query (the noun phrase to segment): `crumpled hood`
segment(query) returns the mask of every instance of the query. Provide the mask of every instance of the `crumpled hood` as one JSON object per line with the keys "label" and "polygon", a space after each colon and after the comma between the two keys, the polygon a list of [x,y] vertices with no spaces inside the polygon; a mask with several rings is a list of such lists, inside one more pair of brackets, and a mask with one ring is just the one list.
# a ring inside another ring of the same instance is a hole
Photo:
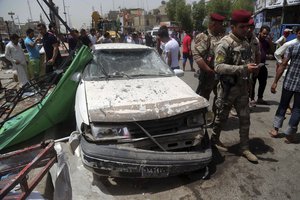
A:
{"label": "crumpled hood", "polygon": [[176,76],[172,77],[150,78],[100,81],[85,81],[87,107],[89,115],[90,121],[115,122],[122,122],[146,120],[150,120],[168,117],[209,106],[208,100],[196,94],[189,86]]}

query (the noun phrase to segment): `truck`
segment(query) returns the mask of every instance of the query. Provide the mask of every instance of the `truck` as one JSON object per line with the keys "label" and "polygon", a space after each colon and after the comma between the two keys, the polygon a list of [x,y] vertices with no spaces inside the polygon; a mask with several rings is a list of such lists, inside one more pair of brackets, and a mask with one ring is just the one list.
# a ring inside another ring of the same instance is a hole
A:
{"label": "truck", "polygon": [[102,34],[106,33],[104,32],[109,32],[113,41],[118,40],[120,37],[118,33],[118,31],[120,27],[121,23],[116,21],[118,20],[114,20],[106,19],[102,18],[100,14],[96,11],[93,11],[92,16],[91,14],[92,20],[92,24],[93,28],[95,28],[101,31]]}

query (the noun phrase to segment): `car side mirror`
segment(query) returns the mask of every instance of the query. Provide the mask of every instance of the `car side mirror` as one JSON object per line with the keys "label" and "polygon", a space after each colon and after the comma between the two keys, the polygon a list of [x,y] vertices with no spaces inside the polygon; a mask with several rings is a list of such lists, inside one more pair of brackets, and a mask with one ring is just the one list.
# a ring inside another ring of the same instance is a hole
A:
{"label": "car side mirror", "polygon": [[71,78],[71,80],[75,82],[79,82],[81,79],[81,73],[79,72],[77,72],[73,74]]}
{"label": "car side mirror", "polygon": [[177,77],[181,77],[184,76],[184,71],[180,69],[175,69],[173,70],[175,74]]}

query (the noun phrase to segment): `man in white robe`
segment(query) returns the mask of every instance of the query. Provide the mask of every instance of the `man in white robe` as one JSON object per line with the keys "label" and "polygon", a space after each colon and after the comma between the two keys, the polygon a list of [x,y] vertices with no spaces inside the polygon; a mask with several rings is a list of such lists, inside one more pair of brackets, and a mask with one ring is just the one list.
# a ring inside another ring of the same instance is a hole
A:
{"label": "man in white robe", "polygon": [[14,68],[17,72],[18,78],[19,84],[20,82],[20,87],[22,87],[28,82],[27,69],[27,64],[26,59],[24,53],[22,49],[18,44],[19,36],[16,34],[14,34],[10,36],[11,41],[6,45],[5,50],[5,56],[13,65],[13,70]]}

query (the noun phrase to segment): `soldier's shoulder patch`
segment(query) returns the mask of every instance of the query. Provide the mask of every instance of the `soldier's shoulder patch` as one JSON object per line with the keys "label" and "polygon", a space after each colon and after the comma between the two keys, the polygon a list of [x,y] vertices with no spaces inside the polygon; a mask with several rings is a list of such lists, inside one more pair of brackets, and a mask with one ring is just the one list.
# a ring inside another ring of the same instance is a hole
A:
{"label": "soldier's shoulder patch", "polygon": [[221,52],[217,52],[216,57],[217,58],[215,58],[217,63],[221,63],[225,62],[225,55]]}

